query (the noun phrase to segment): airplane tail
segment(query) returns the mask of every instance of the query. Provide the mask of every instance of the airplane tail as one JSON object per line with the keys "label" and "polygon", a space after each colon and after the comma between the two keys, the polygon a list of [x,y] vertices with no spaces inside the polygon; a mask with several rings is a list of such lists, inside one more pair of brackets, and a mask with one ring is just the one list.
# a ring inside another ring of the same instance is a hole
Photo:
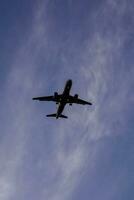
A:
{"label": "airplane tail", "polygon": [[57,114],[56,113],[47,115],[45,116],[49,117],[54,117],[58,118],[58,117],[61,118],[69,118],[66,116],[61,114],[61,115],[57,117],[57,116]]}

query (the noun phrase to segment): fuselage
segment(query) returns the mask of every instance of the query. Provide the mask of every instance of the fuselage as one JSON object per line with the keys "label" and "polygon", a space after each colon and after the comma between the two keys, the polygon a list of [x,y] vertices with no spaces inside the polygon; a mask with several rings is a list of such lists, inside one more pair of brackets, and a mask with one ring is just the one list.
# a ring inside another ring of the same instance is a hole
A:
{"label": "fuselage", "polygon": [[68,101],[68,96],[69,96],[72,85],[72,80],[69,79],[66,83],[61,97],[57,111],[56,115],[56,119],[57,118],[61,115],[63,110],[65,106]]}

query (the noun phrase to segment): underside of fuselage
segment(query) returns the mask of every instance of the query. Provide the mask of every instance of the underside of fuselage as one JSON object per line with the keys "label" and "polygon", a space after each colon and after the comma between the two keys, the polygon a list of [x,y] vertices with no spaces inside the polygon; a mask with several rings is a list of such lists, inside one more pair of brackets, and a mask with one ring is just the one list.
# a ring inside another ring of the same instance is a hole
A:
{"label": "underside of fuselage", "polygon": [[61,114],[62,113],[64,108],[66,104],[67,103],[61,102],[60,102],[57,110],[57,114],[56,118],[58,118]]}
{"label": "underside of fuselage", "polygon": [[72,86],[72,80],[68,80],[66,83],[64,90],[62,94],[61,99],[59,103],[59,105],[57,111],[56,118],[60,117],[62,113],[67,102],[68,97]]}

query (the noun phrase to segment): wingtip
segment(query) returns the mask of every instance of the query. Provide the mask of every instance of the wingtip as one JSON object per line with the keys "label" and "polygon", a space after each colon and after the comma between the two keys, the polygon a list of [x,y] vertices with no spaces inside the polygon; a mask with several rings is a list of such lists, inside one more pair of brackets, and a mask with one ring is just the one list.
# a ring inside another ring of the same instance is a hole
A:
{"label": "wingtip", "polygon": [[90,103],[89,101],[89,105],[92,105],[91,101]]}

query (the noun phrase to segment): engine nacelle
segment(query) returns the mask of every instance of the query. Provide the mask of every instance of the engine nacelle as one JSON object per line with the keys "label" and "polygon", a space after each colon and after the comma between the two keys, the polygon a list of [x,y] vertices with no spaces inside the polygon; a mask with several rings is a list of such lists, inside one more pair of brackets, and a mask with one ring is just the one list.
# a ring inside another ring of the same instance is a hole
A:
{"label": "engine nacelle", "polygon": [[75,94],[74,97],[76,99],[78,99],[78,94]]}
{"label": "engine nacelle", "polygon": [[55,100],[57,98],[58,94],[56,91],[54,94]]}

